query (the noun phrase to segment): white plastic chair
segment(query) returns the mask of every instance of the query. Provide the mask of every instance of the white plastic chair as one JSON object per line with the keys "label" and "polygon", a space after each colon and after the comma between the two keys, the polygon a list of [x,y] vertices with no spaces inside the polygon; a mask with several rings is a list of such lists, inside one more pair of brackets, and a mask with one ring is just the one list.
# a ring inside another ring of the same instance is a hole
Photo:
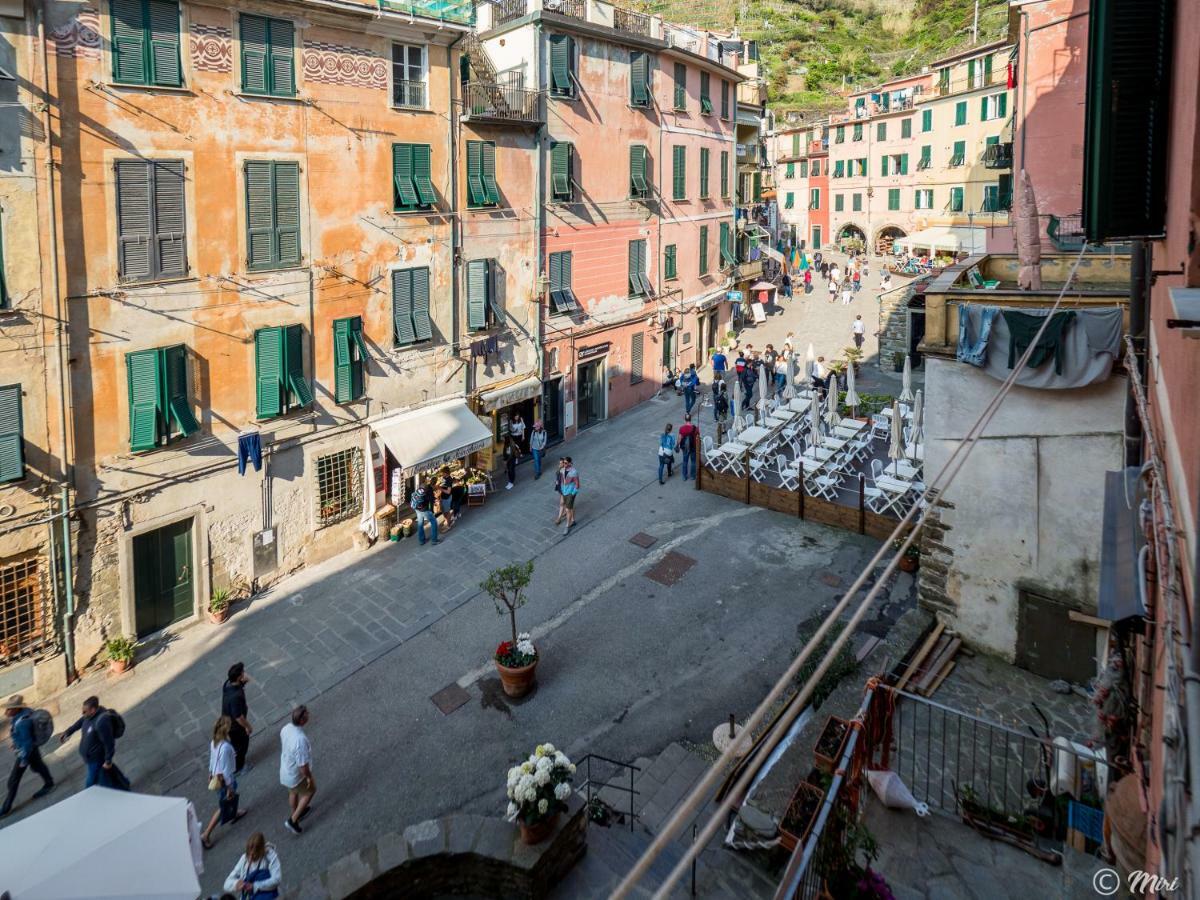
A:
{"label": "white plastic chair", "polygon": [[880,413],[874,413],[871,418],[871,423],[870,436],[873,438],[887,439],[890,435],[890,417]]}
{"label": "white plastic chair", "polygon": [[830,501],[836,501],[838,489],[841,483],[839,475],[830,473],[817,475],[808,480],[808,486],[811,494]]}
{"label": "white plastic chair", "polygon": [[789,491],[798,489],[798,470],[790,467],[787,462],[786,457],[782,454],[777,454],[775,458],[779,477],[780,477],[781,487]]}
{"label": "white plastic chair", "polygon": [[880,459],[872,459],[870,463],[870,477],[872,484],[883,474],[883,465]]}

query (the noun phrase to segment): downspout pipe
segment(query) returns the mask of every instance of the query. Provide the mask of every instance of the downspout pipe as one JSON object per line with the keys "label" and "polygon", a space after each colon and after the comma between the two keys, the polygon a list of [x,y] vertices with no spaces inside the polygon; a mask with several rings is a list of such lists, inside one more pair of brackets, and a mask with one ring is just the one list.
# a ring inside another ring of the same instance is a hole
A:
{"label": "downspout pipe", "polygon": [[[535,131],[534,144],[534,162],[536,217],[533,279],[537,325],[533,332],[536,371],[539,381],[544,382],[545,374],[544,356],[545,324],[545,311],[541,286],[541,273],[549,268],[544,265],[544,233],[546,226],[546,206],[544,193],[543,160],[543,146],[547,136],[546,115]],[[542,25],[540,18],[534,24],[534,47],[532,67],[537,87],[537,102],[543,110],[547,106],[545,94],[542,89]],[[539,401],[540,418],[545,419],[545,410]]]}
{"label": "downspout pipe", "polygon": [[43,0],[38,18],[38,40],[40,45],[45,102],[43,115],[46,138],[46,170],[51,278],[54,295],[56,364],[59,384],[60,496],[60,513],[62,552],[62,571],[65,599],[62,621],[62,635],[68,683],[76,678],[73,632],[75,608],[73,561],[69,516],[71,500],[70,489],[73,472],[70,462],[68,412],[70,401],[69,359],[67,349],[66,317],[61,286],[58,234],[57,199],[53,154],[53,135],[50,100],[52,96],[46,34],[49,0]]}
{"label": "downspout pipe", "polygon": [[[1150,247],[1146,240],[1136,240],[1132,249],[1130,283],[1130,335],[1136,352],[1138,372],[1144,385],[1146,381],[1147,328],[1150,292]],[[1124,423],[1125,442],[1124,461],[1126,467],[1140,467],[1143,462],[1143,428],[1136,401],[1131,390],[1126,397]]]}
{"label": "downspout pipe", "polygon": [[[458,190],[458,141],[459,115],[456,86],[460,77],[458,68],[454,64],[454,49],[468,32],[463,32],[446,46],[450,124],[449,122],[449,148],[451,209],[451,356],[456,358],[460,350],[459,331],[459,275],[461,266],[462,226]],[[474,373],[474,361],[470,360],[464,367],[464,396],[469,396],[473,389]]]}

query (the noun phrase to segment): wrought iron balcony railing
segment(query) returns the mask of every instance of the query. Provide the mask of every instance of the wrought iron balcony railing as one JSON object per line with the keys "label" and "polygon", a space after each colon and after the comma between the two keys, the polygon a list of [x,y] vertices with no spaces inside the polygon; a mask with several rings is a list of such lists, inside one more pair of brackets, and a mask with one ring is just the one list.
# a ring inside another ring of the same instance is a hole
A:
{"label": "wrought iron balcony railing", "polygon": [[542,123],[542,115],[539,91],[525,89],[503,85],[486,84],[477,82],[463,85],[463,99],[464,119],[471,121],[484,121],[498,124],[535,125]]}

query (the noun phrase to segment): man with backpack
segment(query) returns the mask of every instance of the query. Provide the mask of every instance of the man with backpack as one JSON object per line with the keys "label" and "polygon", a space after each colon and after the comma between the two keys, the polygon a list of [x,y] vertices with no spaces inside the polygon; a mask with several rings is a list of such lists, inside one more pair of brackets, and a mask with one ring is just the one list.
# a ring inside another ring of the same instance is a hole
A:
{"label": "man with backpack", "polygon": [[417,533],[419,545],[423,546],[426,542],[424,531],[425,522],[429,522],[432,542],[435,545],[440,543],[438,536],[437,519],[432,510],[432,485],[419,482],[410,499],[410,504],[417,516]]}
{"label": "man with backpack", "polygon": [[77,730],[81,732],[79,751],[87,767],[86,787],[97,785],[123,790],[130,790],[128,781],[113,762],[117,740],[124,735],[125,722],[118,712],[101,707],[98,697],[90,696],[82,703],[82,716],[60,736],[60,743],[65,743]]}
{"label": "man with backpack", "polygon": [[27,769],[32,769],[43,779],[43,786],[33,795],[35,799],[45,796],[54,788],[55,783],[40,754],[40,746],[46,743],[53,732],[53,721],[47,711],[28,709],[21,694],[14,694],[6,702],[5,715],[11,720],[10,733],[16,759],[7,783],[7,793],[0,811],[0,818],[7,816],[11,811],[22,777]]}

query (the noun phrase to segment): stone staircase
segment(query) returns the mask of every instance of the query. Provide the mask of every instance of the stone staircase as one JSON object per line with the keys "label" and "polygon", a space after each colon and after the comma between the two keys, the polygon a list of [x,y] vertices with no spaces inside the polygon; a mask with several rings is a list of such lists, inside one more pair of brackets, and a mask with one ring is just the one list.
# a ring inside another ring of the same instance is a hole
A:
{"label": "stone staircase", "polygon": [[[589,823],[587,836],[587,853],[551,896],[558,898],[606,898],[646,850],[654,836],[708,768],[707,762],[674,742],[655,758],[640,758],[633,763],[640,769],[635,778],[634,827],[616,822],[607,827]],[[695,881],[697,898],[772,898],[777,883],[740,853],[723,847],[723,829],[698,856]],[[650,897],[682,857],[692,838],[692,822],[668,845],[639,884],[634,896]],[[610,786],[601,789],[600,797],[617,812],[629,810],[629,793]],[[671,893],[671,897],[691,898],[691,876],[684,876]],[[693,820],[698,827],[706,822],[715,806],[710,797]],[[628,785],[628,781],[617,775],[614,783]]]}

